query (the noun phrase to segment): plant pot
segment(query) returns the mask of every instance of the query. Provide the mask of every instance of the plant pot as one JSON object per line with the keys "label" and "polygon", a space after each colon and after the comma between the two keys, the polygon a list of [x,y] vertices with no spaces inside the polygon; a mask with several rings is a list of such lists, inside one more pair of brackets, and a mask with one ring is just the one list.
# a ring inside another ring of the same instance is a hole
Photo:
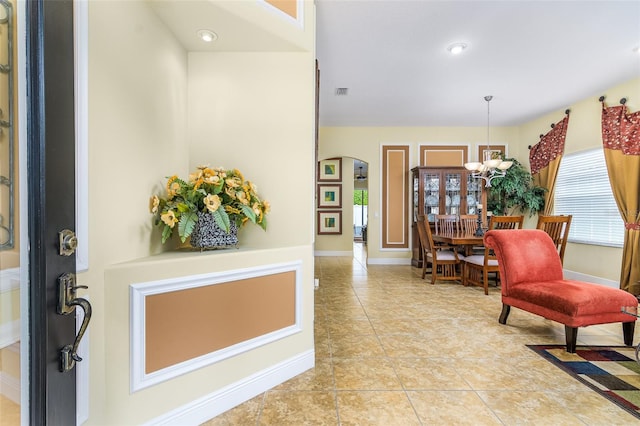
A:
{"label": "plant pot", "polygon": [[202,212],[197,212],[198,220],[195,225],[191,236],[190,243],[192,247],[202,249],[217,249],[233,247],[238,244],[237,231],[237,227],[235,223],[231,222],[229,233],[219,227],[217,223],[211,214]]}

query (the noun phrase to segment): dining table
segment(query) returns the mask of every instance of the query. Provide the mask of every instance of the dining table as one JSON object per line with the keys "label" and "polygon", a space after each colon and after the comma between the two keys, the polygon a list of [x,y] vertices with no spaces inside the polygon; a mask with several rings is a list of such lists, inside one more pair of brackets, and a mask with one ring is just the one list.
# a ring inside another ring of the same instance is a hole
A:
{"label": "dining table", "polygon": [[459,232],[455,233],[434,233],[432,236],[434,241],[444,243],[451,245],[460,245],[464,246],[469,245],[474,246],[483,245],[483,236],[476,236],[475,234],[467,233],[462,233]]}
{"label": "dining table", "polygon": [[473,247],[483,246],[483,236],[476,236],[475,234],[469,233],[455,232],[457,233],[435,233],[431,235],[435,243],[436,242],[442,243],[453,246],[460,246],[464,247],[465,251],[465,256],[471,253]]}

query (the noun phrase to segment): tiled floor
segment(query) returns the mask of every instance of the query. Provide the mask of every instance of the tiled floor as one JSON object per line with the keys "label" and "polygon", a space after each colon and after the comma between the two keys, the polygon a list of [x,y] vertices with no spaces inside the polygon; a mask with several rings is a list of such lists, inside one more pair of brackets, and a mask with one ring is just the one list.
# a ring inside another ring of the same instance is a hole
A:
{"label": "tiled floor", "polygon": [[[321,281],[316,293],[315,368],[209,421],[204,425],[399,425],[621,425],[640,424],[638,420],[569,376],[527,348],[526,344],[564,343],[564,327],[514,308],[506,326],[497,322],[501,308],[499,288],[491,287],[487,297],[479,287],[465,287],[451,282],[432,285],[421,279],[419,269],[407,266],[367,266],[362,252],[360,258],[316,257],[316,275]],[[579,329],[578,344],[622,345],[622,326],[617,324]]]}

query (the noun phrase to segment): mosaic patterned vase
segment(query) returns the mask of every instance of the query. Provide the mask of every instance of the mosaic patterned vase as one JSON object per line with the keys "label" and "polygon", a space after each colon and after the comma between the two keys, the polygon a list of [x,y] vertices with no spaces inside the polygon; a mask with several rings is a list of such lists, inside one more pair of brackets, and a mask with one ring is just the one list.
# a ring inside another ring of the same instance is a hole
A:
{"label": "mosaic patterned vase", "polygon": [[197,212],[198,218],[192,233],[190,242],[192,247],[204,250],[211,249],[219,249],[237,246],[238,242],[237,233],[238,229],[235,223],[231,222],[229,233],[219,227],[217,223],[211,214],[202,212]]}

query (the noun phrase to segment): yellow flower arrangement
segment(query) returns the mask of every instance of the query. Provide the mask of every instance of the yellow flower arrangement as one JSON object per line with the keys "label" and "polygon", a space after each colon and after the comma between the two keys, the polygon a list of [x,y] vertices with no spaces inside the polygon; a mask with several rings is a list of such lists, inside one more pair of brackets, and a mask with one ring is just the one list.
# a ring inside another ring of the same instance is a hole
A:
{"label": "yellow flower arrangement", "polygon": [[226,170],[222,168],[210,168],[206,166],[199,166],[195,172],[189,175],[188,181],[183,180],[174,175],[168,178],[166,186],[167,193],[165,198],[154,195],[150,201],[150,212],[155,215],[155,224],[162,227],[162,243],[166,242],[177,228],[181,241],[185,242],[192,233],[198,218],[198,212],[210,213],[219,227],[223,229],[228,233],[232,222],[239,228],[250,221],[266,230],[266,215],[270,209],[269,201],[261,200],[257,193],[257,187],[249,181],[245,180],[241,172],[236,169]]}

